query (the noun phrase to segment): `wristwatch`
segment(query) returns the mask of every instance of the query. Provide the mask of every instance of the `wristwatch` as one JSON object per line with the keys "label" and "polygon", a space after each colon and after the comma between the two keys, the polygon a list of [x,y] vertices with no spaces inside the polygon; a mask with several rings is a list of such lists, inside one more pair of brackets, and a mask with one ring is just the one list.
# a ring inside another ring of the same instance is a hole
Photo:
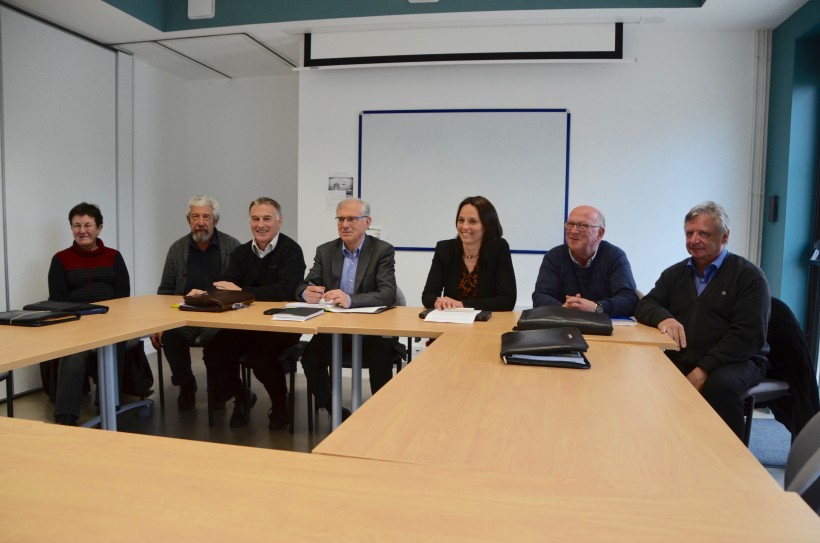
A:
{"label": "wristwatch", "polygon": [[603,307],[600,303],[596,303],[595,310],[596,313],[604,313],[604,309]]}

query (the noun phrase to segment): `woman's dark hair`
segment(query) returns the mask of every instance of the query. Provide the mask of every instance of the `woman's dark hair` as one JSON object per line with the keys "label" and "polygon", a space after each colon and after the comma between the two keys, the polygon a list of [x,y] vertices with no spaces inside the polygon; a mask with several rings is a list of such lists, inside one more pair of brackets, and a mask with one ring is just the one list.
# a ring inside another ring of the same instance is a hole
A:
{"label": "woman's dark hair", "polygon": [[82,203],[75,205],[70,211],[68,215],[68,220],[70,224],[74,216],[89,216],[93,217],[98,227],[103,225],[103,217],[99,207],[95,204],[91,204],[83,201]]}
{"label": "woman's dark hair", "polygon": [[458,216],[465,205],[472,205],[477,209],[482,226],[484,230],[482,241],[493,240],[503,237],[503,230],[496,210],[492,203],[486,198],[482,196],[473,196],[466,198],[459,204],[456,219],[456,224],[458,220]]}

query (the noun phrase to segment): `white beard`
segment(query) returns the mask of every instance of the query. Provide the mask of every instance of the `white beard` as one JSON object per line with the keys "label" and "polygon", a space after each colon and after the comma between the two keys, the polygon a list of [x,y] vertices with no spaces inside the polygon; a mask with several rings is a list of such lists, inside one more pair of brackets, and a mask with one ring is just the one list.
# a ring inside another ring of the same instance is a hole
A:
{"label": "white beard", "polygon": [[196,243],[201,244],[205,243],[210,239],[210,235],[206,232],[193,232],[192,235],[193,239]]}

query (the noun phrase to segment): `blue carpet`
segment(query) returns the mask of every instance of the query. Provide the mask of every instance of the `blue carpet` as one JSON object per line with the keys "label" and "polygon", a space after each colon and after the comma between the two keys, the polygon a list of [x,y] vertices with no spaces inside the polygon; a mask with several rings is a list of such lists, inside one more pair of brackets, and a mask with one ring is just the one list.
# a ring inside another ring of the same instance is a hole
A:
{"label": "blue carpet", "polygon": [[752,425],[749,448],[755,457],[766,467],[781,468],[785,467],[791,443],[791,434],[784,426],[774,419],[765,419],[755,418]]}

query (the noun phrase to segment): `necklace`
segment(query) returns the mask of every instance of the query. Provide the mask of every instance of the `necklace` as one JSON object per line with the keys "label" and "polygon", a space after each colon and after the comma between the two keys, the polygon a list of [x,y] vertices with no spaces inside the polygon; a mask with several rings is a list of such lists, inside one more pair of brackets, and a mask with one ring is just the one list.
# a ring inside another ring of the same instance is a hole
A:
{"label": "necklace", "polygon": [[467,260],[471,260],[475,259],[477,255],[470,255],[464,254],[464,258]]}

